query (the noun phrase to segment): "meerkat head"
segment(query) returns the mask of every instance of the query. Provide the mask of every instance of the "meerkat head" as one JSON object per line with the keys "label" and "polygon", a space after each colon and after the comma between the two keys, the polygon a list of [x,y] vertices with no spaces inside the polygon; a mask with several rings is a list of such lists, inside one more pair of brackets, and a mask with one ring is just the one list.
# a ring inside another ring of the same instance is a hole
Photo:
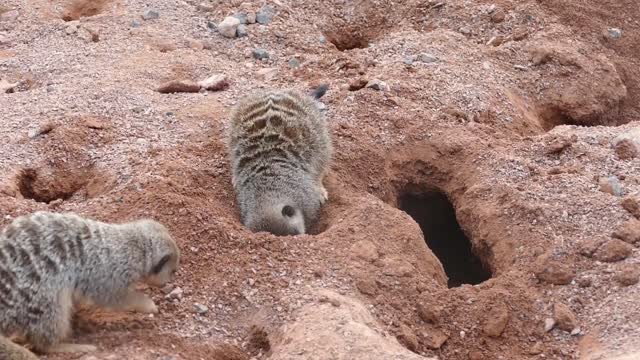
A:
{"label": "meerkat head", "polygon": [[147,254],[145,274],[143,281],[150,286],[160,287],[174,280],[176,272],[179,266],[180,256],[180,252],[178,247],[166,228],[161,224],[152,220],[142,220],[137,222],[143,235],[150,247]]}
{"label": "meerkat head", "polygon": [[247,212],[245,225],[251,230],[255,232],[264,231],[280,236],[305,234],[310,223],[311,219],[315,218],[321,206],[321,200],[319,194],[315,191],[313,187],[305,183],[304,179],[297,184],[291,184],[285,188],[279,189],[279,191],[261,193],[251,205],[251,210]]}

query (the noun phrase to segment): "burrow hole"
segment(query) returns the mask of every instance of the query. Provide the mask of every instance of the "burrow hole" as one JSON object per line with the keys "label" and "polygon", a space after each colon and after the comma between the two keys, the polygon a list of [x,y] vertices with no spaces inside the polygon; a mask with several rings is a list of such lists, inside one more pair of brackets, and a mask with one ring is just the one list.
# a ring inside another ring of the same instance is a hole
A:
{"label": "burrow hole", "polygon": [[441,262],[448,277],[448,287],[455,287],[465,284],[479,284],[491,278],[492,273],[479,257],[475,253],[471,243],[460,226],[456,217],[455,209],[444,192],[437,190],[431,190],[417,193],[413,192],[402,193],[397,200],[399,208],[409,214],[419,225],[422,231],[427,245]]}
{"label": "burrow hole", "polygon": [[63,11],[62,18],[65,22],[77,20],[83,17],[89,17],[97,15],[103,12],[106,8],[113,0],[72,0],[68,2]]}
{"label": "burrow hole", "polygon": [[22,169],[17,175],[16,181],[18,190],[24,198],[34,200],[38,202],[49,203],[58,200],[67,200],[78,194],[85,198],[91,198],[107,191],[110,186],[109,177],[104,174],[98,174],[93,167],[74,168],[56,169],[52,171],[46,171],[30,168]]}
{"label": "burrow hole", "polygon": [[366,48],[369,46],[370,38],[365,34],[357,29],[349,29],[333,30],[324,32],[324,35],[327,40],[335,46],[338,50],[343,51],[359,48]]}

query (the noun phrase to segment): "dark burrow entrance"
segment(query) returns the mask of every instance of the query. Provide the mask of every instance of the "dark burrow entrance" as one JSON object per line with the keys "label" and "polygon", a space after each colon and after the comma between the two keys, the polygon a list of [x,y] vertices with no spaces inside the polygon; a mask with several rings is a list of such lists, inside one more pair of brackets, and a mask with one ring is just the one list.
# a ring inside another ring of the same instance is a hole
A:
{"label": "dark burrow entrance", "polygon": [[465,284],[478,284],[491,278],[492,274],[486,267],[481,260],[473,251],[471,243],[459,225],[453,206],[445,194],[439,191],[429,191],[422,193],[410,193],[402,194],[398,199],[398,206],[412,217],[419,225],[423,233],[426,243],[441,262],[449,279],[448,286],[455,287]]}

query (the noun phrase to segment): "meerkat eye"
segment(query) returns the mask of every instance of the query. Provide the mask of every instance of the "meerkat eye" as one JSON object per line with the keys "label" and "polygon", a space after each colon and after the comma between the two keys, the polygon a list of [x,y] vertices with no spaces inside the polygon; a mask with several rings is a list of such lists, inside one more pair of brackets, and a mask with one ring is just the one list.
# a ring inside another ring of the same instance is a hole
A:
{"label": "meerkat eye", "polygon": [[170,259],[170,255],[166,255],[153,267],[152,272],[154,274],[158,274],[162,270],[164,266]]}
{"label": "meerkat eye", "polygon": [[295,211],[293,207],[289,205],[287,205],[282,208],[282,215],[288,217],[290,217],[294,216],[295,212]]}

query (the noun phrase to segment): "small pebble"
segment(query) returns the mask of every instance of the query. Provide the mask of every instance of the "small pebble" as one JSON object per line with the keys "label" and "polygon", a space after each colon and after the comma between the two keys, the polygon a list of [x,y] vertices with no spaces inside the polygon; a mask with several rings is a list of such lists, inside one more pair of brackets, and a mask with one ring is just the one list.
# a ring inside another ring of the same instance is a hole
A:
{"label": "small pebble", "polygon": [[426,53],[425,53],[418,55],[418,60],[424,63],[434,63],[438,61],[438,58],[434,55]]}
{"label": "small pebble", "polygon": [[256,17],[256,21],[260,24],[264,25],[268,24],[272,21],[273,17],[275,14],[275,9],[270,5],[265,5],[257,12]]}
{"label": "small pebble", "polygon": [[207,21],[207,28],[212,31],[217,31],[218,28],[216,24],[212,21]]}
{"label": "small pebble", "polygon": [[300,63],[298,59],[294,58],[293,58],[288,61],[288,66],[295,69],[300,67]]}
{"label": "small pebble", "polygon": [[146,21],[156,19],[160,18],[159,17],[159,13],[157,10],[153,9],[148,9],[143,13],[142,18]]}
{"label": "small pebble", "polygon": [[622,34],[622,31],[618,28],[609,28],[607,31],[608,36],[613,39],[617,39],[621,38]]}
{"label": "small pebble", "polygon": [[170,299],[182,299],[183,295],[183,290],[179,287],[177,287],[170,292],[170,293],[165,296],[165,298]]}
{"label": "small pebble", "polygon": [[202,315],[207,313],[209,310],[210,309],[206,306],[199,303],[194,303],[193,307],[195,312]]}
{"label": "small pebble", "polygon": [[130,25],[133,28],[137,28],[141,26],[141,22],[138,20],[133,20]]}
{"label": "small pebble", "polygon": [[261,48],[257,48],[252,51],[252,57],[258,60],[267,59],[270,57],[269,53],[265,50]]}
{"label": "small pebble", "polygon": [[225,18],[222,22],[217,25],[218,32],[222,35],[228,38],[235,38],[237,34],[237,29],[241,22],[235,17],[230,16]]}
{"label": "small pebble", "polygon": [[248,36],[247,28],[246,25],[241,24],[241,25],[238,26],[236,30],[236,36],[239,37],[244,37]]}
{"label": "small pebble", "polygon": [[320,43],[325,44],[327,41],[325,37],[324,36],[320,36],[318,40],[319,40]]}
{"label": "small pebble", "polygon": [[385,82],[378,79],[374,79],[369,81],[366,85],[367,88],[369,88],[380,91],[388,91],[389,87]]}
{"label": "small pebble", "polygon": [[247,14],[247,18],[246,16],[247,22],[248,24],[252,24],[256,23],[256,13],[252,11],[249,11]]}
{"label": "small pebble", "polygon": [[403,59],[403,63],[406,65],[412,65],[414,61],[413,57],[412,56],[408,56]]}
{"label": "small pebble", "polygon": [[233,15],[232,16],[236,18],[240,21],[240,24],[248,24],[247,13],[243,12],[238,12],[240,13],[236,13]]}
{"label": "small pebble", "polygon": [[544,328],[545,332],[548,332],[552,330],[556,323],[554,319],[552,318],[546,318],[544,324]]}
{"label": "small pebble", "polygon": [[607,177],[601,177],[599,180],[600,191],[616,196],[622,196],[622,186],[620,182],[617,177],[613,176]]}

